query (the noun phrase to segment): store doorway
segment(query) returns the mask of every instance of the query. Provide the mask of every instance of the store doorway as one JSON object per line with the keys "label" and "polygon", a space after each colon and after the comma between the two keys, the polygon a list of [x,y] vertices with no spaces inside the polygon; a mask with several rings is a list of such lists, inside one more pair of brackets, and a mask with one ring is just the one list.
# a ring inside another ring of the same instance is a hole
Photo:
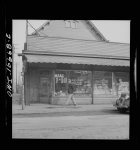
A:
{"label": "store doorway", "polygon": [[45,103],[49,104],[50,102],[50,95],[51,91],[50,90],[51,84],[51,80],[50,71],[42,71],[44,72],[40,72],[39,87],[39,102],[41,103]]}

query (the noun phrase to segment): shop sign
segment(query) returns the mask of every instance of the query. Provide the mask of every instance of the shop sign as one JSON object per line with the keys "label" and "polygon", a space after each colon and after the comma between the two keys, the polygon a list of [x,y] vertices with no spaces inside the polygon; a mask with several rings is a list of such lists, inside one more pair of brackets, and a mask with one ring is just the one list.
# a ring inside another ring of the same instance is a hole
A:
{"label": "shop sign", "polygon": [[67,83],[67,78],[61,77],[56,77],[55,80],[56,83]]}
{"label": "shop sign", "polygon": [[64,77],[64,74],[55,74],[55,77]]}
{"label": "shop sign", "polygon": [[58,83],[58,82],[61,83],[67,83],[67,78],[64,78],[64,74],[55,74],[55,82]]}
{"label": "shop sign", "polygon": [[83,80],[81,79],[68,79],[68,83],[69,83],[77,85],[82,85]]}

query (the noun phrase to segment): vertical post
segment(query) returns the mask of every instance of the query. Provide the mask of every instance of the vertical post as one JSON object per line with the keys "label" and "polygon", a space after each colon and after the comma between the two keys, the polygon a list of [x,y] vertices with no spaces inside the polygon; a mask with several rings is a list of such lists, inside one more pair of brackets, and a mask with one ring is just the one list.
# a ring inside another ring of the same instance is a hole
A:
{"label": "vertical post", "polygon": [[25,107],[24,100],[24,69],[22,72],[22,109],[23,111]]}
{"label": "vertical post", "polygon": [[31,80],[30,82],[31,78],[31,74],[30,63],[28,65],[28,69],[29,73],[28,71],[29,75],[28,82],[29,87],[28,85],[29,98],[29,102],[28,100],[29,103],[28,103],[30,107],[30,102],[31,96],[30,91],[31,83],[30,85]]}
{"label": "vertical post", "polygon": [[27,41],[28,29],[28,20],[26,20],[26,26],[25,37],[24,50],[27,50]]}
{"label": "vertical post", "polygon": [[27,44],[27,40],[28,30],[28,20],[26,20],[26,42]]}
{"label": "vertical post", "polygon": [[53,95],[54,96],[55,96],[54,92],[55,94],[55,73],[56,71],[54,69],[53,74],[53,83],[54,87],[53,90],[54,88]]}
{"label": "vertical post", "polygon": [[51,90],[52,94],[51,104],[53,104],[53,101],[55,94],[54,95],[55,91],[55,70],[52,70],[52,80],[51,78],[52,84],[51,82],[52,88],[52,92]]}
{"label": "vertical post", "polygon": [[18,72],[18,85],[20,85],[20,74]]}
{"label": "vertical post", "polygon": [[92,90],[92,104],[94,104],[94,71],[92,69],[92,76],[91,83],[92,85],[91,84]]}
{"label": "vertical post", "polygon": [[25,73],[27,68],[25,67],[27,67],[26,64],[27,66],[25,58],[23,58],[25,56],[22,56],[23,62],[22,73],[22,110],[24,110],[25,106],[25,96],[24,98],[25,92],[25,87],[24,89],[25,81]]}
{"label": "vertical post", "polygon": [[69,75],[69,71],[66,71],[66,75],[67,79],[66,88],[67,89],[66,92],[68,96],[68,83]]}
{"label": "vertical post", "polygon": [[113,73],[113,82],[115,90],[114,89],[115,92],[115,96],[116,94],[118,98],[118,85],[114,72]]}
{"label": "vertical post", "polygon": [[114,76],[113,78],[114,74],[112,71],[112,93],[110,94],[114,95]]}

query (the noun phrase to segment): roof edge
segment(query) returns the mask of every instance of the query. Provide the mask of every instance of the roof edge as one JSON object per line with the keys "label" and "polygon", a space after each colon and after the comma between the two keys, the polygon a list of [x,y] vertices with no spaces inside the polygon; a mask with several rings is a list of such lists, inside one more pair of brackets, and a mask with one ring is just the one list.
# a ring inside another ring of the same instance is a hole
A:
{"label": "roof edge", "polygon": [[[93,31],[94,29],[94,31],[99,38],[103,41],[109,42],[108,41],[103,35],[97,28],[90,20],[83,20],[88,26],[91,30],[92,33]],[[41,28],[45,27],[47,23],[51,21],[52,20],[48,20],[38,28],[37,27],[36,31],[32,32],[30,35],[32,35],[36,33],[37,30],[38,32]],[[81,21],[82,21],[82,20],[81,19]]]}
{"label": "roof edge", "polygon": [[90,27],[92,32],[94,31],[99,38],[103,41],[109,42],[107,41],[110,41],[106,39],[103,35],[93,23],[89,20],[84,20],[89,27]]}
{"label": "roof edge", "polygon": [[51,21],[49,20],[46,21],[46,22],[41,25],[41,26],[37,28],[36,31],[33,32],[30,34],[28,35],[34,35],[36,32],[37,30],[38,31],[42,28],[49,22]]}
{"label": "roof edge", "polygon": [[114,59],[127,60],[131,60],[129,59],[131,58],[122,56],[117,56],[103,55],[90,55],[86,54],[85,56],[85,54],[73,53],[67,53],[57,52],[53,52],[39,51],[28,51],[30,50],[26,51],[28,50],[23,50],[22,53],[23,54],[39,55],[47,55],[62,56],[67,56],[78,57],[93,58],[99,58]]}

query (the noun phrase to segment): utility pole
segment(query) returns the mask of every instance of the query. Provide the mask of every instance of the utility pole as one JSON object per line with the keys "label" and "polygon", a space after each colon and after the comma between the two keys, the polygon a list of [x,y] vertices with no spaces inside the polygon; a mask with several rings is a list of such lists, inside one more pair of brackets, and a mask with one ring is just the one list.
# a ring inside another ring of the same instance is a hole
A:
{"label": "utility pole", "polygon": [[28,20],[26,20],[26,42],[27,44],[27,40],[28,30]]}
{"label": "utility pole", "polygon": [[[13,90],[13,94],[14,92],[17,93],[17,82],[18,84],[17,77],[18,79],[17,74],[17,62],[15,60],[16,57],[15,56],[16,52],[15,54],[15,50],[18,49],[14,46],[19,44],[12,44],[13,51],[12,60],[13,64],[12,62],[12,74],[13,84],[13,88],[12,86]],[[15,75],[16,72],[16,77]],[[15,86],[15,90],[14,88]],[[16,66],[15,67],[15,65],[16,65]]]}
{"label": "utility pole", "polygon": [[[27,67],[23,65],[25,65],[23,61],[22,72],[22,109],[23,111],[25,107],[25,103],[24,92],[25,94],[24,89],[25,91],[24,85],[25,81],[24,80],[25,76],[24,72],[25,74],[25,67]],[[27,51],[27,42],[28,28],[28,20],[26,20],[26,29],[25,33],[26,37],[25,44],[25,48]],[[23,60],[23,55],[22,57],[22,62]]]}

